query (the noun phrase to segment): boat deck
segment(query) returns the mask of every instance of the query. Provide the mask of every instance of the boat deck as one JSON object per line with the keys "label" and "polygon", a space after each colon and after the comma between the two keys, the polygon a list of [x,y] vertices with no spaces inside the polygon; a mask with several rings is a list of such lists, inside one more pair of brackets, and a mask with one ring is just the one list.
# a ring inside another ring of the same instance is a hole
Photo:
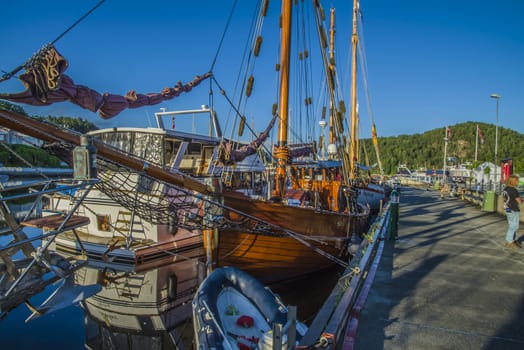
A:
{"label": "boat deck", "polygon": [[[441,199],[438,192],[404,188],[401,193],[398,238],[395,242],[387,242],[370,292],[365,305],[360,314],[354,348],[350,342],[346,348],[367,349],[524,349],[524,249],[512,249],[503,247],[507,224],[504,216],[496,213],[481,211],[479,206],[458,199],[448,198]],[[522,224],[517,236],[523,238]]]}

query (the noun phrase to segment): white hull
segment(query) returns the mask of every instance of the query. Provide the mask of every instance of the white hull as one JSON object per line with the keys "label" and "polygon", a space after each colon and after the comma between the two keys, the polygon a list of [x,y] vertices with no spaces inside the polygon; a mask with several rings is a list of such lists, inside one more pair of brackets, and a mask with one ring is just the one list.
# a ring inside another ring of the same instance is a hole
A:
{"label": "white hull", "polygon": [[364,187],[358,187],[358,203],[369,206],[369,207],[373,211],[379,210],[384,203],[386,199],[386,194],[384,189],[382,186],[374,184],[369,184]]}

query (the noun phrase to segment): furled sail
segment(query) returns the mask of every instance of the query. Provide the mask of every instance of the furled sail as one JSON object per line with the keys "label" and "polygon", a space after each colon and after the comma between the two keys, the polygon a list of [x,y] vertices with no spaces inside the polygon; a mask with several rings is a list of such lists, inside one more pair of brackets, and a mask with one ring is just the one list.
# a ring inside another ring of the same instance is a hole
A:
{"label": "furled sail", "polygon": [[241,161],[250,155],[254,154],[262,144],[267,138],[270,132],[274,125],[278,115],[275,114],[266,128],[256,139],[252,141],[247,145],[241,147],[237,149],[233,149],[233,144],[230,142],[225,142],[220,145],[219,154],[219,161],[224,165],[231,165],[237,162]]}
{"label": "furled sail", "polygon": [[23,103],[38,106],[50,105],[56,102],[69,101],[85,109],[99,113],[100,117],[107,119],[114,117],[127,108],[137,108],[149,105],[154,105],[178,96],[182,93],[190,91],[204,80],[211,76],[210,72],[201,76],[197,76],[190,82],[186,84],[179,82],[173,87],[167,87],[158,93],[137,94],[133,89],[124,96],[106,93],[101,94],[85,86],[75,84],[71,78],[63,73],[67,68],[68,64],[65,58],[60,55],[53,45],[46,45],[24,65],[26,71],[18,77],[27,89],[18,93],[0,93],[0,98],[18,103]]}
{"label": "furled sail", "polygon": [[311,155],[315,153],[315,145],[313,144],[299,144],[297,145],[290,145],[289,148],[290,148],[289,153],[291,159],[307,156]]}

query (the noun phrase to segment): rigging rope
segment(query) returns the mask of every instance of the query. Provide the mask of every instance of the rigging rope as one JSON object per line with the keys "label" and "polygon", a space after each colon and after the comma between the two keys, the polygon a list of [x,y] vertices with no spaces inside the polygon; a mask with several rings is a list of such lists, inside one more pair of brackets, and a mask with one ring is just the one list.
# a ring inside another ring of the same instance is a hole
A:
{"label": "rigging rope", "polygon": [[[358,46],[359,53],[361,58],[360,63],[361,70],[368,111],[371,124],[372,128],[372,140],[374,147],[379,167],[380,174],[383,175],[383,171],[378,143],[378,141],[372,108],[371,104],[371,100],[367,76],[367,62],[365,52],[364,37],[364,33],[362,24],[362,20],[358,21],[360,30],[358,31],[360,32]],[[359,11],[360,18],[363,14]]]}
{"label": "rigging rope", "polygon": [[[216,79],[214,75],[210,78],[213,80],[220,90],[222,94],[231,107],[235,112],[237,116],[241,116],[241,113],[233,103],[225,91],[221,86]],[[246,124],[246,126],[251,133],[254,137],[257,137],[255,130],[252,129],[249,125],[250,124]],[[267,147],[263,144],[260,146],[269,154],[271,154],[271,151],[267,149]]]}
{"label": "rigging rope", "polygon": [[237,4],[237,0],[235,0],[232,7],[225,27],[220,41],[209,71],[212,72],[216,63],[219,54],[223,43],[230,24],[233,16],[233,14]]}
{"label": "rigging rope", "polygon": [[[106,0],[101,0],[100,2],[82,16],[75,22],[63,32],[52,41],[49,45],[53,45],[71,30],[89,15],[101,5]],[[10,72],[6,73],[0,78],[0,82],[2,82],[11,78],[12,77],[22,69],[29,63],[32,61],[32,57],[30,60],[19,66]]]}
{"label": "rigging rope", "polygon": [[341,160],[342,170],[341,174],[343,175],[345,183],[349,183],[349,168],[350,162],[349,157],[349,153],[347,149],[348,145],[348,141],[344,135],[344,130],[350,130],[348,123],[348,118],[345,117],[345,108],[343,108],[343,99],[340,97],[343,96],[340,81],[339,83],[336,67],[331,65],[328,57],[325,51],[326,46],[321,39],[326,36],[322,34],[324,31],[323,20],[323,10],[318,4],[315,11],[315,18],[317,30],[319,34],[320,45],[322,49],[321,53],[329,98],[333,101],[333,105],[329,107],[333,109],[333,118],[334,142],[337,147],[338,158]]}

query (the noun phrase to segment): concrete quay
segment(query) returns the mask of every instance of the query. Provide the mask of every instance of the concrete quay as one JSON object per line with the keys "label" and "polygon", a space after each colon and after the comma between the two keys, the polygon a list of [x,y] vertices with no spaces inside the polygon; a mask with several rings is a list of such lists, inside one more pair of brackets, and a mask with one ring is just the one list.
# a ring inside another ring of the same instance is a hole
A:
{"label": "concrete quay", "polygon": [[[504,238],[507,227],[506,217],[498,213],[481,211],[477,205],[450,197],[441,198],[438,192],[404,187],[401,192],[398,237],[397,241],[387,241],[373,284],[364,307],[361,311],[354,349],[382,349],[524,349],[524,249],[504,248]],[[523,240],[524,228],[522,224],[517,235]]]}

